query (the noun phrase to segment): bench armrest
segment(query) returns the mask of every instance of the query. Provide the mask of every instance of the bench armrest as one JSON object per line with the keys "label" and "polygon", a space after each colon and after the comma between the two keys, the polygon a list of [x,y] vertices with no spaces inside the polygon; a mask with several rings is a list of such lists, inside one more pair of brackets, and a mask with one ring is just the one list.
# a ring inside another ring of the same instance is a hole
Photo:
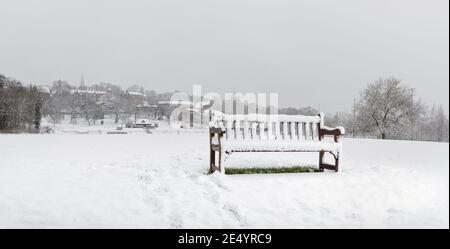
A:
{"label": "bench armrest", "polygon": [[334,128],[326,126],[321,126],[320,128],[319,135],[322,139],[325,135],[330,135],[334,136],[334,141],[338,143],[339,139],[340,136],[345,134],[345,131],[344,127],[340,126]]}
{"label": "bench armrest", "polygon": [[218,134],[219,137],[224,136],[222,135],[226,133],[225,132],[222,128],[214,127],[210,127],[209,130],[210,136],[212,137],[216,134]]}
{"label": "bench armrest", "polygon": [[210,127],[209,130],[209,139],[210,147],[211,151],[220,151],[221,149],[221,141],[225,132],[222,128],[212,127]]}

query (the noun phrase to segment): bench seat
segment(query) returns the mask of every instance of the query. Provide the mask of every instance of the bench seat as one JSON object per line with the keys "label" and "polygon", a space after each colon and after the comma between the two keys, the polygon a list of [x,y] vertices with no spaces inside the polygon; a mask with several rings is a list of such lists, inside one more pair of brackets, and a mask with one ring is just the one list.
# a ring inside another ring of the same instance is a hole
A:
{"label": "bench seat", "polygon": [[232,140],[222,144],[222,147],[225,152],[287,152],[319,152],[321,151],[330,152],[334,154],[338,154],[342,149],[341,143],[330,142],[320,141],[304,141],[292,140],[294,141],[284,140],[277,141],[269,140]]}

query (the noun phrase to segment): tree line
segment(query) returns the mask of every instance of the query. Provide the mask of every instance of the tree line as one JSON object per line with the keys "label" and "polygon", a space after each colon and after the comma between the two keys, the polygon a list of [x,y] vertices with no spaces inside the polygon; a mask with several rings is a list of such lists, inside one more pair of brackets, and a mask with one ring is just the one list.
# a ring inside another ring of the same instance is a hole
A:
{"label": "tree line", "polygon": [[38,132],[42,117],[55,124],[59,123],[68,115],[71,123],[76,123],[78,119],[83,119],[87,121],[88,125],[95,124],[97,120],[103,119],[105,115],[113,115],[117,124],[121,120],[125,120],[138,113],[144,108],[147,113],[151,111],[154,115],[168,116],[174,107],[162,106],[151,109],[161,100],[169,100],[173,93],[169,92],[163,93],[157,93],[152,90],[146,90],[141,86],[135,84],[123,90],[120,86],[109,83],[99,83],[88,87],[81,84],[77,86],[72,85],[65,81],[59,80],[53,82],[49,89],[42,89],[35,85],[25,85],[21,82],[13,78],[0,74],[0,132],[14,133],[17,132]]}
{"label": "tree line", "polygon": [[33,85],[25,86],[19,81],[12,79],[0,74],[0,131],[5,132],[18,132],[22,131],[35,132],[39,130],[41,120],[42,104],[42,99],[37,86]]}

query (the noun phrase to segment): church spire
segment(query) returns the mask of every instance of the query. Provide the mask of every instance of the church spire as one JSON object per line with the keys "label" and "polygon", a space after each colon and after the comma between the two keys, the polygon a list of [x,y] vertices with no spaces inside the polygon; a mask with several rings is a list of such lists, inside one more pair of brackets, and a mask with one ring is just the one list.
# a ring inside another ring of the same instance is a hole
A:
{"label": "church spire", "polygon": [[85,88],[84,77],[82,73],[81,78],[80,87],[78,88],[83,89]]}

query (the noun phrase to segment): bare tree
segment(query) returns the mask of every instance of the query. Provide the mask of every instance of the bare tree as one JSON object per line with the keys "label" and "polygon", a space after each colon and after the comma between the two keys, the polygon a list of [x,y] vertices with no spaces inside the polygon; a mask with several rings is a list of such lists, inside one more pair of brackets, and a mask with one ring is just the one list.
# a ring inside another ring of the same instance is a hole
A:
{"label": "bare tree", "polygon": [[362,132],[371,132],[375,131],[381,134],[381,138],[385,139],[388,134],[393,134],[404,127],[407,122],[409,123],[422,115],[424,109],[420,101],[415,100],[414,95],[414,89],[400,85],[400,80],[391,77],[385,79],[381,78],[373,83],[368,84],[361,94],[359,99],[355,107],[356,111],[356,119],[357,125]]}
{"label": "bare tree", "polygon": [[448,131],[448,119],[445,114],[443,109],[442,105],[440,105],[437,112],[435,117],[436,127],[435,131],[437,140],[439,142],[445,141],[448,134],[449,133],[445,134],[446,129]]}

